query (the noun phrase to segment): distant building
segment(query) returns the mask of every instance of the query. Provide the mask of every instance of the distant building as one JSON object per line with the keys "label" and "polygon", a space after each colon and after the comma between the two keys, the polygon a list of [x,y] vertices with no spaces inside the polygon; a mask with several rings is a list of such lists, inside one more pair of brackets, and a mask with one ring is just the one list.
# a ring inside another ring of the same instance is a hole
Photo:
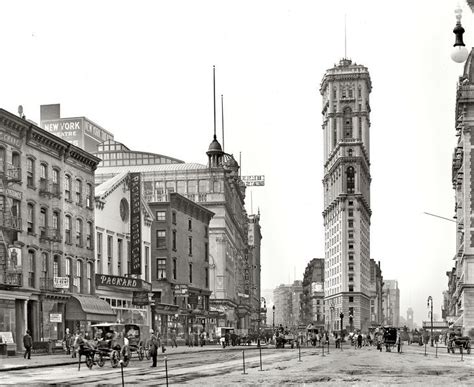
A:
{"label": "distant building", "polygon": [[301,323],[307,325],[311,324],[319,326],[322,328],[325,326],[324,305],[324,258],[313,258],[308,264],[305,270],[302,283],[303,289],[301,299]]}
{"label": "distant building", "polygon": [[300,324],[300,310],[301,306],[300,302],[303,289],[302,281],[294,281],[294,284],[287,285],[283,284],[274,289],[273,293],[275,309],[275,328],[281,324],[284,327],[294,327]]}
{"label": "distant building", "polygon": [[399,327],[400,321],[399,322],[400,310],[400,292],[398,286],[398,281],[394,280],[384,280],[384,309],[385,325],[391,325],[389,326]]}
{"label": "distant building", "polygon": [[378,262],[371,258],[370,263],[370,301],[371,323],[371,327],[377,327],[383,323],[383,280],[382,271],[380,265],[380,261]]}
{"label": "distant building", "polygon": [[406,319],[406,323],[407,327],[409,330],[413,330],[414,328],[414,312],[412,308],[410,306],[407,310]]}
{"label": "distant building", "polygon": [[99,144],[107,140],[113,140],[113,134],[101,127],[97,124],[85,117],[71,117],[65,118],[60,115],[60,104],[40,105],[40,124],[41,128],[86,151],[90,153],[95,153]]}

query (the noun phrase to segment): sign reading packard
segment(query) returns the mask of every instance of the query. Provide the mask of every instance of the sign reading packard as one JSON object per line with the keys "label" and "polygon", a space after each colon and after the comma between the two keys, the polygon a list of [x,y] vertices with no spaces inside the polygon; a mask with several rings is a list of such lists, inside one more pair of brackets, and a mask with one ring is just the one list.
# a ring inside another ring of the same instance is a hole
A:
{"label": "sign reading packard", "polygon": [[95,274],[95,280],[96,286],[105,286],[121,288],[141,290],[151,291],[151,283],[145,281],[138,278],[124,277],[110,275],[100,274]]}
{"label": "sign reading packard", "polygon": [[130,222],[131,256],[131,274],[141,274],[141,178],[140,173],[130,173],[130,205],[131,209]]}

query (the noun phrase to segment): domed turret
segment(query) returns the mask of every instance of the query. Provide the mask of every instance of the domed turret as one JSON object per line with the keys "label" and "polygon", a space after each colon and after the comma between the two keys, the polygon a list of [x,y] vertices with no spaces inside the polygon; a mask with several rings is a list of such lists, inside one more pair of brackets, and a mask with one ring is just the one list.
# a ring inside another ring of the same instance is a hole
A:
{"label": "domed turret", "polygon": [[222,166],[222,161],[224,153],[220,144],[217,140],[216,135],[214,135],[214,138],[210,145],[208,151],[205,153],[208,155],[209,161],[209,167],[215,167]]}

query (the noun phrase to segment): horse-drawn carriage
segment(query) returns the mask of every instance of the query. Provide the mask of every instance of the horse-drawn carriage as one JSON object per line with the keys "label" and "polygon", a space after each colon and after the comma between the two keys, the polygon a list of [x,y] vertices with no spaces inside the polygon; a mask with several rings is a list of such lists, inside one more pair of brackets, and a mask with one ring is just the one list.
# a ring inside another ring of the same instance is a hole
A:
{"label": "horse-drawn carriage", "polygon": [[138,359],[143,360],[145,353],[145,343],[148,336],[149,329],[147,326],[135,324],[103,323],[91,326],[94,330],[94,338],[96,341],[96,348],[99,355],[99,360],[97,364],[101,367],[104,365],[104,359],[109,357],[112,367],[116,368],[121,360],[123,360],[123,365],[126,367],[131,359],[133,353],[137,353]]}
{"label": "horse-drawn carriage", "polygon": [[391,348],[397,344],[398,344],[397,339],[398,334],[397,329],[398,328],[390,327],[384,327],[383,330],[383,342],[385,346],[386,350],[386,352],[391,352]]}
{"label": "horse-drawn carriage", "polygon": [[454,332],[448,332],[448,336],[446,341],[448,353],[453,352],[451,353],[455,353],[455,349],[458,347],[459,351],[464,351],[468,354],[470,354],[471,350],[470,337],[468,336],[461,336],[461,335]]}

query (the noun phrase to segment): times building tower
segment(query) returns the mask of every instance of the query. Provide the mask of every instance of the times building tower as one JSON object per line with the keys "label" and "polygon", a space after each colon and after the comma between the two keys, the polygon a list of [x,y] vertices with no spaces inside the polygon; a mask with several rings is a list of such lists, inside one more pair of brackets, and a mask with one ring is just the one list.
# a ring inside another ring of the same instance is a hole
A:
{"label": "times building tower", "polygon": [[325,280],[324,287],[326,328],[332,332],[340,332],[341,328],[351,331],[360,329],[366,333],[371,324],[370,313],[371,309],[369,288],[370,284],[370,219],[371,215],[370,202],[370,144],[369,140],[370,124],[370,112],[369,95],[371,91],[371,82],[368,68],[343,58],[339,63],[325,73],[321,83],[322,107],[324,143],[324,209],[323,213],[325,234]]}

